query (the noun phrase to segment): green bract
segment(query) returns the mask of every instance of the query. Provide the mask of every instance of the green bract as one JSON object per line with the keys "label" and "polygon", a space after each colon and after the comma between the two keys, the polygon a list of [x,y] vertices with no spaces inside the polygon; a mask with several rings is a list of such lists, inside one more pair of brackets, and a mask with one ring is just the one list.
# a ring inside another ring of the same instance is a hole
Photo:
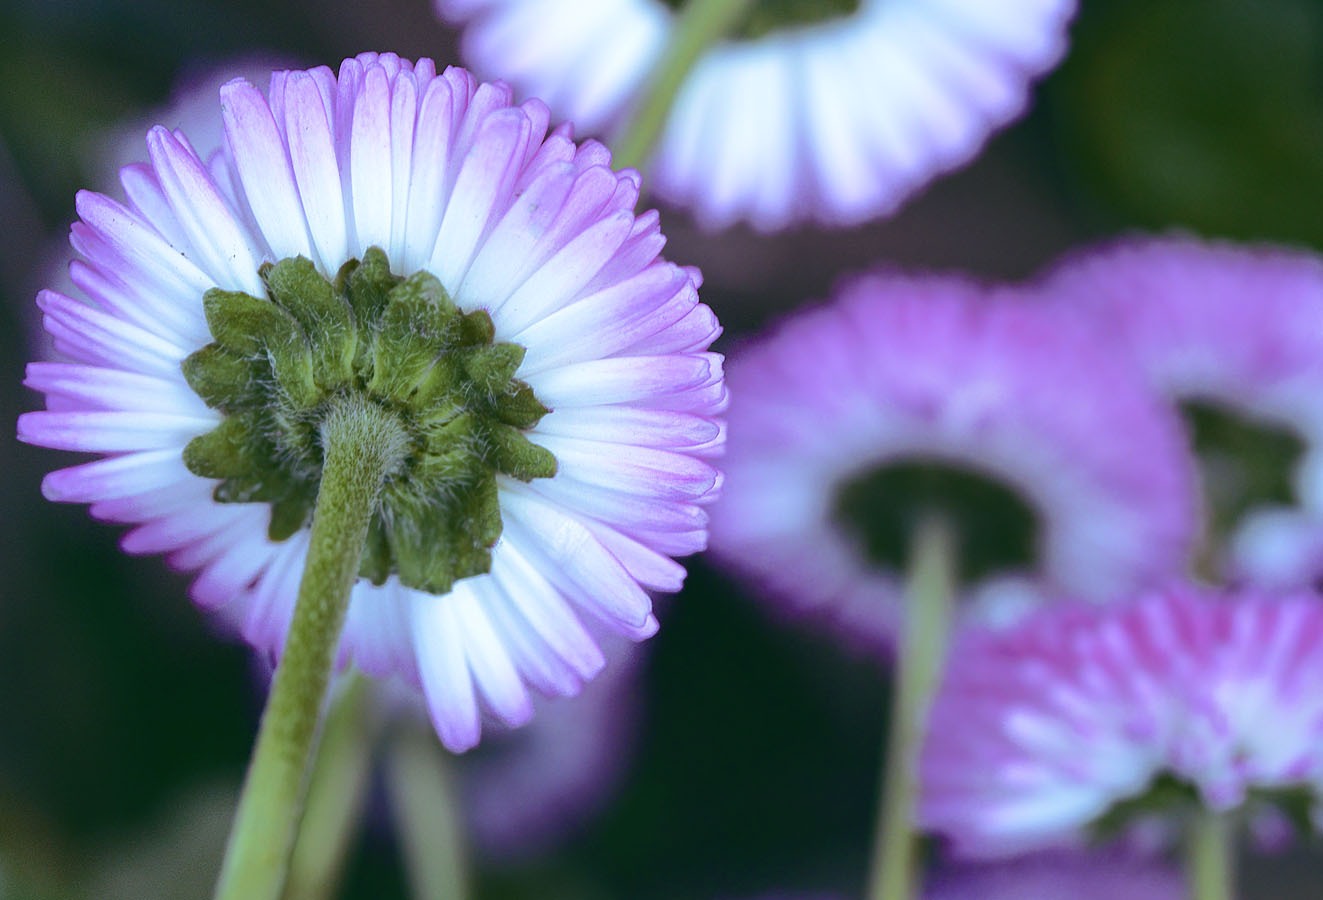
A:
{"label": "green bract", "polygon": [[219,426],[186,445],[184,463],[198,476],[221,479],[214,496],[220,502],[267,502],[272,507],[269,534],[274,541],[288,538],[310,522],[322,468],[321,425],[328,411],[349,401],[370,403],[394,416],[412,444],[402,467],[387,479],[362,561],[361,574],[379,584],[393,572],[408,586],[436,593],[448,592],[457,579],[490,571],[490,551],[503,530],[495,476],[501,473],[523,481],[556,474],[556,457],[523,435],[548,412],[528,385],[513,376],[526,352],[516,344],[495,342],[492,321],[486,311],[461,312],[435,277],[423,271],[406,278],[391,274],[384,252],[373,247],[359,260],[348,261],[330,282],[303,256],[284,260],[261,269],[268,298],[212,288],[204,297],[204,308],[214,341],[182,362],[187,382],[208,405],[226,414]]}

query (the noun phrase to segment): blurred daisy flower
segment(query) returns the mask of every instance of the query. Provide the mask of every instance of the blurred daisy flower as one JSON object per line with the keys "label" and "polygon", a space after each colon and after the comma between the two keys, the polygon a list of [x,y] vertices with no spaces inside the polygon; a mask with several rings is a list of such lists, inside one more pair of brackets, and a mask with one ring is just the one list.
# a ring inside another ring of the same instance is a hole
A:
{"label": "blurred daisy flower", "polygon": [[831,304],[791,317],[772,333],[742,348],[730,365],[730,384],[740,400],[732,415],[725,496],[713,513],[713,549],[720,559],[796,609],[819,609],[838,621],[844,634],[889,644],[898,624],[910,533],[930,513],[942,514],[957,532],[959,578],[970,614],[993,619],[1012,617],[1039,600],[1066,593],[1099,601],[1184,568],[1196,526],[1193,476],[1174,414],[1149,392],[1129,365],[1097,348],[1091,332],[1011,292],[986,289],[956,278],[873,274],[848,283]]}
{"label": "blurred daisy flower", "polygon": [[1323,776],[1323,609],[1313,594],[1272,598],[1254,592],[1217,596],[1179,585],[1109,609],[1081,606],[1044,610],[1009,633],[967,632],[959,642],[934,705],[921,766],[920,824],[950,839],[954,853],[975,857],[992,857],[1078,842],[1156,816],[1189,816],[1202,807],[1220,813],[1276,802],[1303,828],[1319,815]]}
{"label": "blurred daisy flower", "polygon": [[1127,240],[1072,256],[1047,275],[1041,286],[1046,297],[1092,319],[1098,331],[1116,334],[1158,390],[1182,406],[1201,465],[1209,517],[1208,573],[1280,588],[1310,585],[1323,574],[1323,261],[1313,254],[1276,248],[1238,246],[1178,237]]}
{"label": "blurred daisy flower", "polygon": [[220,89],[225,150],[203,160],[183,133],[156,127],[147,134],[148,161],[121,170],[125,201],[83,191],[72,231],[74,292],[38,296],[56,349],[71,361],[31,364],[26,383],[45,394],[47,409],[19,418],[21,440],[103,457],[49,474],[42,489],[53,500],[90,503],[96,517],[135,525],[122,542],[129,553],[165,553],[173,567],[199,572],[191,593],[202,607],[220,609],[257,648],[278,655],[291,619],[320,475],[319,423],[349,407],[374,410],[400,427],[408,452],[384,487],[341,639],[340,662],[421,686],[440,738],[455,751],[477,743],[484,711],[509,726],[525,723],[534,711],[528,687],[553,695],[573,695],[605,662],[582,617],[637,640],[657,629],[647,590],[678,590],[685,570],[670,559],[704,547],[706,513],[722,479],[707,459],[721,449],[725,398],[720,357],[706,352],[720,326],[697,297],[698,273],[663,261],[656,213],[635,214],[638,174],[612,171],[606,148],[547,128],[550,113],[539,100],[515,106],[506,87],[479,83],[462,70],[369,53],[329,68],[274,73],[268,94],[239,79]]}
{"label": "blurred daisy flower", "polygon": [[[835,0],[819,3],[752,3],[735,33],[702,55],[679,92],[650,165],[650,188],[666,200],[692,208],[700,222],[716,229],[744,219],[763,231],[808,221],[843,226],[887,214],[935,176],[969,161],[991,133],[1023,112],[1032,80],[1052,67],[1064,53],[1074,0],[1023,0],[993,4],[971,0]],[[677,2],[657,0],[435,0],[442,17],[466,25],[461,51],[478,72],[510,79],[521,92],[543,98],[589,132],[602,134],[617,130],[677,31]]]}

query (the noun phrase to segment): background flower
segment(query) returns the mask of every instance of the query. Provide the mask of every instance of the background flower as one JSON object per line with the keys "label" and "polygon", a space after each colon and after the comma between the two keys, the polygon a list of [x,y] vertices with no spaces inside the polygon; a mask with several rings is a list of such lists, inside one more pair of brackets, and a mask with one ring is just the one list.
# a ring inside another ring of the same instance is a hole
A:
{"label": "background flower", "polygon": [[1220,556],[1213,565],[1226,575],[1276,587],[1306,587],[1323,574],[1323,332],[1323,259],[1301,250],[1203,241],[1190,237],[1135,238],[1070,255],[1044,277],[1040,289],[1055,304],[1091,316],[1099,332],[1117,338],[1123,352],[1130,352],[1156,388],[1192,413],[1190,432],[1203,460],[1205,492]]}
{"label": "background flower", "polygon": [[[715,229],[743,219],[766,231],[809,220],[840,226],[887,214],[936,175],[969,161],[992,132],[1025,109],[1031,81],[1054,64],[1065,51],[1065,27],[1076,9],[1073,0],[1028,0],[994,7],[967,0],[860,0],[848,14],[822,3],[802,21],[778,22],[778,13],[755,9],[747,32],[714,47],[700,59],[678,97],[650,169],[650,188],[669,201],[692,208],[699,221]],[[469,23],[461,49],[477,71],[508,78],[525,94],[542,97],[586,129],[603,134],[619,126],[630,99],[638,93],[674,31],[675,13],[659,0],[595,0],[587,5],[558,0],[534,4],[504,0],[435,0],[443,17]]]}
{"label": "background flower", "polygon": [[1222,596],[1185,587],[1173,587],[1119,607],[1046,609],[1007,634],[971,633],[956,647],[933,709],[922,762],[920,819],[924,826],[949,839],[956,853],[973,857],[1004,856],[1062,844],[1077,844],[1125,803],[1133,814],[1187,814],[1196,803],[1217,811],[1235,810],[1252,799],[1277,798],[1317,815],[1323,792],[1323,755],[1318,738],[1323,731],[1323,607],[1311,593],[1276,597],[1250,592]]}
{"label": "background flower", "polygon": [[[723,562],[763,585],[783,604],[826,611],[851,635],[888,635],[897,621],[906,531],[929,504],[962,528],[965,592],[982,617],[1011,618],[1038,598],[1064,593],[1105,601],[1138,584],[1182,570],[1195,526],[1191,475],[1174,417],[1149,394],[1125,363],[1096,348],[1091,333],[1007,291],[985,289],[957,278],[875,274],[848,282],[832,303],[787,319],[771,336],[742,347],[729,367],[732,389],[742,400],[732,411],[726,494],[713,516],[713,548]],[[909,476],[916,465],[940,470],[930,492]],[[952,488],[954,472],[979,482]],[[886,479],[899,470],[907,480]]]}

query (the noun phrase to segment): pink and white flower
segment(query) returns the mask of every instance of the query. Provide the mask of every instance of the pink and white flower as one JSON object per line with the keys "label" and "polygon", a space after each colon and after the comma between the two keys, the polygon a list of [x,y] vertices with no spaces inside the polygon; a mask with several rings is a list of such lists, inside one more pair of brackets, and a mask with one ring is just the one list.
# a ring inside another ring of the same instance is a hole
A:
{"label": "pink and white flower", "polygon": [[[1027,105],[1031,82],[1058,62],[1066,47],[1066,28],[1077,7],[1074,0],[1021,0],[991,4],[977,0],[859,0],[851,11],[825,12],[820,21],[791,23],[717,44],[701,57],[679,93],[651,164],[651,187],[661,198],[691,208],[701,223],[716,228],[742,220],[768,231],[807,221],[842,226],[885,215],[937,175],[969,162],[993,131],[1017,117]],[[674,5],[652,0],[434,0],[443,18],[466,25],[461,51],[478,73],[510,80],[522,93],[543,98],[590,132],[606,135],[618,129],[677,28]]]}
{"label": "pink and white flower", "polygon": [[[900,564],[884,565],[868,558],[864,541],[840,520],[839,500],[862,475],[916,462],[967,472],[1002,486],[1034,513],[1038,525],[1036,563],[964,586],[975,616],[1003,618],[1061,593],[1103,602],[1135,587],[1183,571],[1196,529],[1193,473],[1174,413],[1150,393],[1130,365],[1098,348],[1089,330],[1007,290],[987,289],[956,277],[915,277],[878,272],[847,283],[831,303],[796,315],[738,351],[729,368],[732,388],[741,401],[732,412],[725,495],[713,514],[713,549],[721,561],[765,587],[772,597],[797,610],[816,609],[836,620],[845,634],[889,643],[902,610]],[[876,497],[879,510],[891,504],[887,497]]]}
{"label": "pink and white flower", "polygon": [[1070,256],[1048,273],[1039,286],[1049,301],[1090,317],[1100,335],[1115,336],[1121,351],[1132,355],[1156,389],[1178,403],[1193,401],[1220,407],[1246,421],[1292,433],[1303,443],[1303,454],[1289,475],[1295,503],[1267,502],[1245,511],[1228,536],[1222,566],[1226,576],[1276,588],[1307,587],[1323,575],[1323,258],[1292,249],[1201,241],[1190,237],[1131,238]]}
{"label": "pink and white flower", "polygon": [[263,264],[304,256],[327,279],[374,247],[384,251],[392,277],[430,272],[465,315],[489,315],[494,338],[523,348],[516,375],[550,411],[521,437],[556,458],[555,476],[525,480],[496,474],[502,532],[491,550],[490,572],[458,580],[444,597],[408,586],[393,573],[379,584],[358,580],[341,646],[341,661],[380,677],[398,676],[421,687],[442,741],[459,751],[478,742],[484,713],[513,726],[533,715],[529,687],[550,695],[573,695],[604,666],[603,654],[581,620],[586,616],[636,640],[656,631],[648,590],[677,591],[685,570],[669,558],[704,548],[708,504],[722,479],[709,461],[724,443],[722,358],[707,351],[720,326],[697,296],[699,273],[664,261],[657,213],[635,214],[639,175],[611,170],[607,148],[590,141],[576,146],[566,126],[548,132],[549,109],[537,100],[514,106],[507,87],[479,83],[464,70],[367,53],[331,69],[275,72],[267,94],[239,79],[220,89],[225,151],[200,159],[184,134],[157,127],[147,134],[148,161],[121,170],[125,201],[82,191],[71,240],[81,257],[70,266],[76,293],[45,291],[37,298],[56,349],[71,361],[32,363],[26,383],[46,396],[47,410],[21,416],[18,435],[27,442],[102,457],[48,475],[42,489],[53,500],[90,503],[94,517],[133,525],[122,543],[129,553],[164,553],[172,566],[199,573],[190,592],[202,607],[221,610],[257,648],[276,655],[284,641],[307,548],[307,527],[280,541],[269,536],[271,504],[217,501],[218,480],[193,474],[182,456],[185,447],[225,419],[190,387],[180,364],[213,341],[202,296],[214,287],[264,298]]}
{"label": "pink and white flower", "polygon": [[1160,776],[1189,787],[1192,802],[1222,812],[1279,792],[1300,791],[1312,801],[1316,817],[1323,794],[1323,607],[1312,593],[1275,597],[1249,591],[1225,596],[1179,585],[1119,606],[1047,608],[1008,633],[968,632],[956,647],[932,711],[921,766],[920,824],[950,839],[954,852],[971,857],[1005,856],[1046,847],[1080,843],[1116,805],[1143,796]]}

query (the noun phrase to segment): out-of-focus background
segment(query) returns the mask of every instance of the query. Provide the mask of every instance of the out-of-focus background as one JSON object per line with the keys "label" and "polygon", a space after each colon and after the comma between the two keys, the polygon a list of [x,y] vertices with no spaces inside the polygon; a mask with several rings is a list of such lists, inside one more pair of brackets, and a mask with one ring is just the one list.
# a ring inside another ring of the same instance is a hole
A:
{"label": "out-of-focus background", "polygon": [[[726,350],[793,307],[823,296],[841,275],[877,263],[966,271],[987,279],[1022,278],[1073,245],[1134,229],[1182,229],[1205,235],[1277,241],[1323,249],[1323,4],[1309,0],[1084,0],[1066,62],[1038,87],[1030,115],[995,137],[971,166],[937,181],[890,220],[851,230],[702,234],[680,210],[662,209],[670,259],[700,266],[707,276],[704,297],[726,323]],[[185,598],[186,582],[156,558],[130,558],[117,549],[118,529],[94,523],[82,507],[52,505],[39,496],[40,476],[73,458],[0,440],[0,898],[152,898],[208,896],[261,704],[260,678],[245,649],[218,636]],[[596,817],[555,828],[534,851],[481,862],[476,881],[482,899],[743,898],[786,887],[858,893],[865,872],[886,698],[886,666],[814,630],[768,617],[751,594],[697,559],[686,591],[663,605],[661,634],[646,649],[623,777]],[[107,155],[126,125],[143,134],[148,111],[168,102],[177,87],[231,62],[248,72],[255,57],[334,66],[346,55],[373,48],[458,63],[455,35],[437,21],[425,0],[6,0],[0,12],[0,399],[6,429],[38,400],[20,386],[24,362],[43,353],[33,295],[56,278],[77,188],[109,188]],[[390,900],[408,893],[378,777],[348,869],[343,897]],[[1249,897],[1302,898],[1323,894],[1323,861],[1300,852],[1247,860],[1242,876]]]}

